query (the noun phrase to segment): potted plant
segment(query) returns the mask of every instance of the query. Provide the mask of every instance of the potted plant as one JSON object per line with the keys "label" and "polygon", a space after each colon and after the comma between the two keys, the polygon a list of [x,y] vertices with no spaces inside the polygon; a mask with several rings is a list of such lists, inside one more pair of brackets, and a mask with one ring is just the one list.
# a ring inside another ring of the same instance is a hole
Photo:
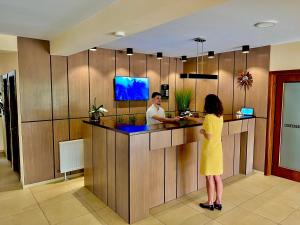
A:
{"label": "potted plant", "polygon": [[192,90],[190,89],[180,89],[182,90],[177,90],[175,93],[175,99],[177,104],[177,108],[180,116],[184,116],[185,115],[188,110],[189,112],[189,107],[192,95]]}
{"label": "potted plant", "polygon": [[93,121],[98,122],[100,120],[100,116],[104,116],[104,112],[108,112],[108,110],[107,110],[102,106],[104,105],[97,106],[96,103],[96,96],[94,99],[94,103],[90,108],[89,115],[90,113],[90,120]]}
{"label": "potted plant", "polygon": [[135,125],[136,119],[135,115],[130,115],[129,118],[129,123],[133,125]]}

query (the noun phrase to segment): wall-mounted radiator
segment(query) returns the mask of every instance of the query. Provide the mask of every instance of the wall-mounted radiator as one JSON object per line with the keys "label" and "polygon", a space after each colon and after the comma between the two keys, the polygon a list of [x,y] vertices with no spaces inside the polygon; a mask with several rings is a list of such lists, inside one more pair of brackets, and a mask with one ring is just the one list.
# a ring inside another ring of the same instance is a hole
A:
{"label": "wall-mounted radiator", "polygon": [[65,174],[65,180],[67,179],[66,174],[68,172],[84,168],[84,140],[82,139],[77,139],[79,140],[75,140],[59,142],[60,162],[60,172]]}

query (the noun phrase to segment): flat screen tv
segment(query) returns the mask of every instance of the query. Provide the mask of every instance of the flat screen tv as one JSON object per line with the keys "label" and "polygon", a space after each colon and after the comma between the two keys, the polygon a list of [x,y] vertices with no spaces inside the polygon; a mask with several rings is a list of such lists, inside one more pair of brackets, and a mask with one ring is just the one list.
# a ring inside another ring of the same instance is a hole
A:
{"label": "flat screen tv", "polygon": [[128,101],[130,100],[133,101],[137,101],[148,100],[149,98],[149,79],[147,78],[130,77],[126,77],[118,76],[120,77],[115,77],[114,82],[115,101]]}

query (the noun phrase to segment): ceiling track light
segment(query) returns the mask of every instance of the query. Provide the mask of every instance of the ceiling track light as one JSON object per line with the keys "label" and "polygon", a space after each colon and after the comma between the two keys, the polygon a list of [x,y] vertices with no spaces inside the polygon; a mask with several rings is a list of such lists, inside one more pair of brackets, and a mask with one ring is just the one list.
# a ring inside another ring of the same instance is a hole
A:
{"label": "ceiling track light", "polygon": [[250,52],[250,48],[249,45],[243,45],[242,48],[242,53],[247,54]]}
{"label": "ceiling track light", "polygon": [[214,51],[208,51],[208,58],[210,59],[214,58],[214,54],[215,56]]}
{"label": "ceiling track light", "polygon": [[127,48],[126,53],[128,56],[132,56],[133,54],[133,49],[131,48]]}
{"label": "ceiling track light", "polygon": [[163,53],[161,52],[157,52],[157,59],[161,60],[162,58],[163,60]]}
{"label": "ceiling track light", "polygon": [[187,56],[183,55],[182,57],[181,55],[181,60],[182,62],[186,62],[187,60]]}
{"label": "ceiling track light", "polygon": [[93,48],[88,49],[91,51],[97,51],[97,47],[93,47]]}

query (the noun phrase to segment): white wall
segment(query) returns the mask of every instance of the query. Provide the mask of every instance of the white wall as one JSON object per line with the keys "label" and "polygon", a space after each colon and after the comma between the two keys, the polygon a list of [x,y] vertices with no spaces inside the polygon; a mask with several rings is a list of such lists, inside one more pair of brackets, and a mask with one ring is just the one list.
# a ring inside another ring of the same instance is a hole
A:
{"label": "white wall", "polygon": [[271,45],[270,62],[270,71],[289,70],[291,70],[300,69],[300,40],[299,42],[285,43],[287,44]]}
{"label": "white wall", "polygon": [[16,36],[0,34],[0,51],[12,51],[16,52],[17,50],[17,38]]}

